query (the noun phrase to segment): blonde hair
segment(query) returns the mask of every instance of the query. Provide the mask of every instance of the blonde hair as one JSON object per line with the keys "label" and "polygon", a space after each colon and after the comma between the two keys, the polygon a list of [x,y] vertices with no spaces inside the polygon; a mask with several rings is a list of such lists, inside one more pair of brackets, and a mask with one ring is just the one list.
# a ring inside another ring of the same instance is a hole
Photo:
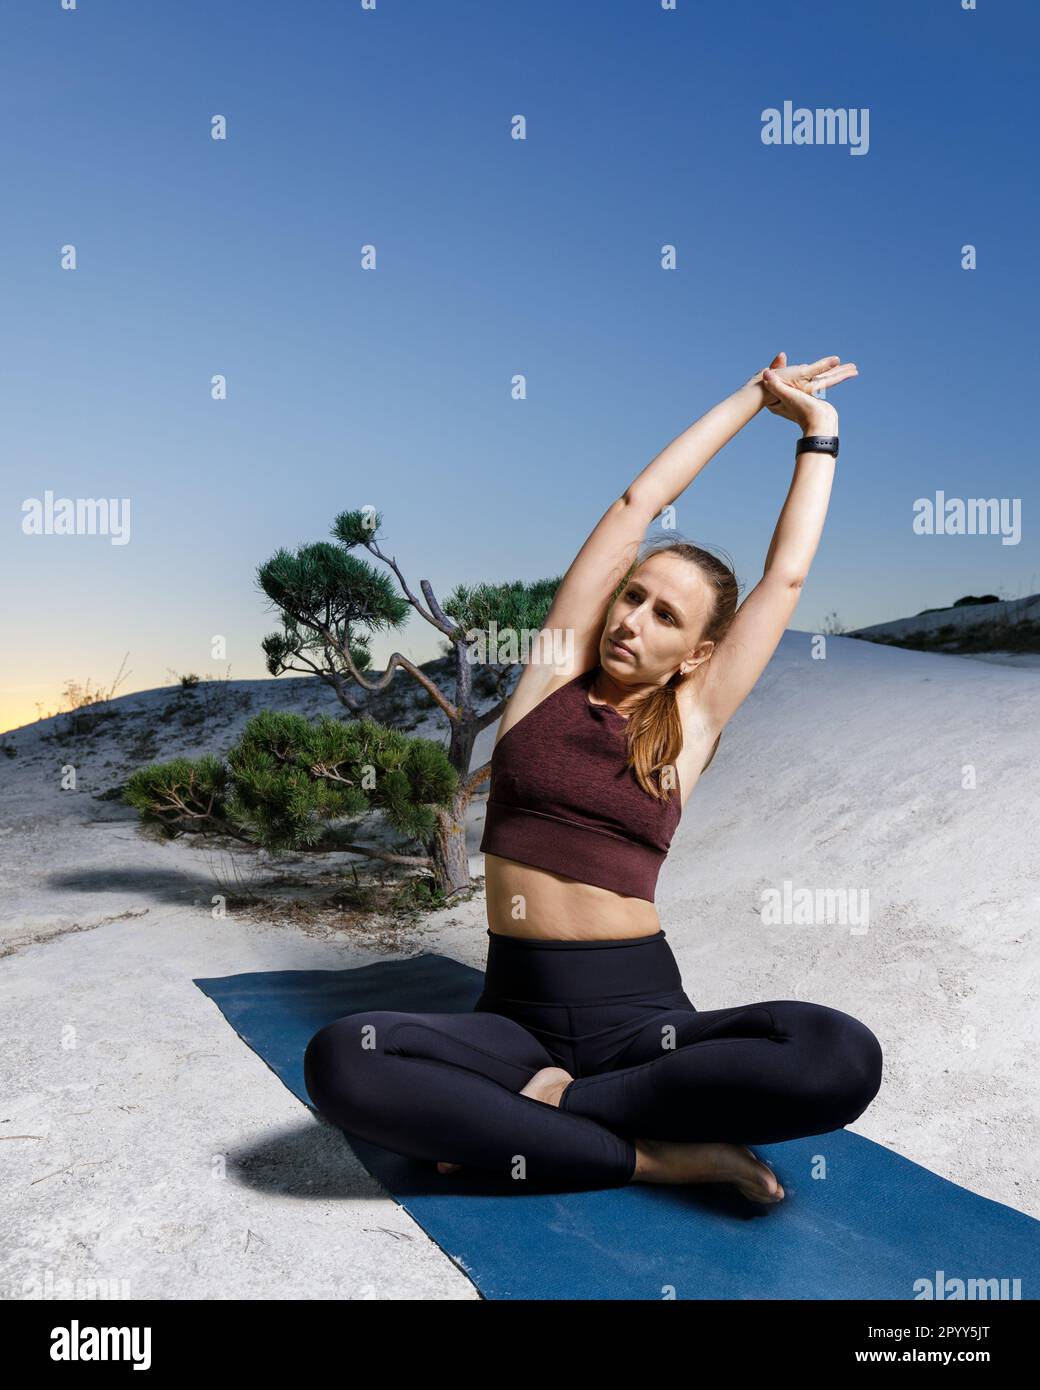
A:
{"label": "blonde hair", "polygon": [[[628,762],[644,790],[661,801],[668,798],[660,774],[665,768],[674,768],[683,744],[683,733],[677,705],[676,691],[686,678],[678,670],[663,686],[640,702],[627,721]],[[728,630],[736,613],[740,587],[732,567],[703,547],[685,541],[667,539],[649,543],[640,553],[614,595],[614,600],[631,581],[638,569],[654,554],[672,553],[696,566],[714,593],[715,601],[698,640],[720,642]],[[713,760],[721,738],[720,733],[704,766],[702,774]]]}

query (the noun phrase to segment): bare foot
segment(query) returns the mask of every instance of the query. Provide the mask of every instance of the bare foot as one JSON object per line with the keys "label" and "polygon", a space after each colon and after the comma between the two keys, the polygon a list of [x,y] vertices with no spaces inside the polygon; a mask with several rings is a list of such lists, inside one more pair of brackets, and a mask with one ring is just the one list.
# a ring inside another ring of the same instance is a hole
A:
{"label": "bare foot", "polygon": [[784,1199],[784,1190],[772,1169],[756,1157],[747,1146],[716,1142],[698,1142],[692,1143],[646,1139],[636,1139],[637,1160],[633,1181],[673,1184],[727,1182],[735,1184],[740,1192],[750,1200],[765,1204],[774,1204]]}
{"label": "bare foot", "polygon": [[[535,1099],[558,1107],[562,1093],[574,1078],[564,1068],[548,1067],[537,1071],[519,1093]],[[445,1175],[459,1170],[462,1165],[448,1162],[437,1162],[437,1171]]]}

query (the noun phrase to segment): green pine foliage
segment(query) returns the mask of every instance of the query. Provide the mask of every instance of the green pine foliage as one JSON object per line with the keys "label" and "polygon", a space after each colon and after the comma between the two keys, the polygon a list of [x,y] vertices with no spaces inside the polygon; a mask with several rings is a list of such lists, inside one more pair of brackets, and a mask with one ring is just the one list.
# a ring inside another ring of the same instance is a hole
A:
{"label": "green pine foliage", "polygon": [[488,631],[493,621],[500,632],[507,629],[516,632],[540,630],[562,579],[561,575],[554,579],[531,581],[520,580],[499,584],[458,585],[441,605],[444,613],[455,619],[463,631]]}
{"label": "green pine foliage", "polygon": [[264,711],[249,721],[225,762],[211,756],[194,760],[181,758],[137,770],[130,778],[123,798],[138,809],[143,820],[169,837],[188,832],[228,833],[273,851],[336,846],[336,822],[352,821],[377,808],[402,835],[422,841],[430,837],[436,829],[436,807],[449,807],[458,779],[441,745],[430,739],[410,737],[367,719],[344,722],[326,717],[313,721],[292,713]]}
{"label": "green pine foliage", "polygon": [[224,826],[226,777],[223,761],[216,756],[208,755],[197,759],[181,757],[165,763],[148,765],[135,771],[128,780],[122,799],[139,811],[143,823],[158,839],[172,839],[189,828],[210,829]]}

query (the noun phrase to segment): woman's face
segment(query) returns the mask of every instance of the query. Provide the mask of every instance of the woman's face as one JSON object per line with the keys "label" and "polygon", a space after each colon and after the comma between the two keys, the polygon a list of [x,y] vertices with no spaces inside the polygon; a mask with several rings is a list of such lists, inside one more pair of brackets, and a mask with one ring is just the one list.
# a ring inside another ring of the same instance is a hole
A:
{"label": "woman's face", "polygon": [[[632,575],[608,612],[600,647],[601,664],[620,682],[664,682],[685,662],[695,661],[710,654],[713,644],[709,642],[699,649],[699,638],[707,617],[710,600],[708,587],[697,566],[678,556],[665,553],[651,555]],[[613,644],[619,642],[627,651]]]}

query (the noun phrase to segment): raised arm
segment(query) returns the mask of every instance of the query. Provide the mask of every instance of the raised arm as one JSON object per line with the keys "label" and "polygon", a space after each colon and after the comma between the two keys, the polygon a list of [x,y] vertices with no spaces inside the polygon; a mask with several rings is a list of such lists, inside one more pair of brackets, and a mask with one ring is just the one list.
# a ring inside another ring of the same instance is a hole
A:
{"label": "raised arm", "polygon": [[[771,658],[794,613],[819,542],[827,512],[836,460],[828,453],[802,451],[796,459],[792,481],[766,555],[762,579],[742,603],[728,631],[711,656],[697,685],[697,707],[716,733],[720,731],[746,697]],[[773,394],[769,410],[797,423],[800,435],[838,435],[838,414],[832,405],[809,394],[807,385],[816,387],[859,374],[853,364],[820,372],[818,363],[796,369],[810,375],[797,386],[768,368],[763,374],[763,386]]]}
{"label": "raised arm", "polygon": [[[544,625],[546,629],[569,630],[574,634],[575,660],[580,671],[597,661],[599,641],[608,607],[618,586],[633,563],[649,525],[664,507],[676,499],[711,459],[761,408],[776,397],[763,387],[761,372],[704,414],[664,448],[605,512],[572,562],[555,595]],[[784,353],[774,358],[774,365],[783,369]],[[541,678],[534,672],[529,680],[536,681]]]}
{"label": "raised arm", "polygon": [[[745,426],[770,399],[770,393],[763,387],[761,371],[698,419],[664,448],[636,478],[626,491],[629,501],[638,501],[642,511],[649,513],[648,521],[657,516],[663,508],[676,500],[717,452]],[[774,358],[774,368],[782,362],[783,353]]]}

